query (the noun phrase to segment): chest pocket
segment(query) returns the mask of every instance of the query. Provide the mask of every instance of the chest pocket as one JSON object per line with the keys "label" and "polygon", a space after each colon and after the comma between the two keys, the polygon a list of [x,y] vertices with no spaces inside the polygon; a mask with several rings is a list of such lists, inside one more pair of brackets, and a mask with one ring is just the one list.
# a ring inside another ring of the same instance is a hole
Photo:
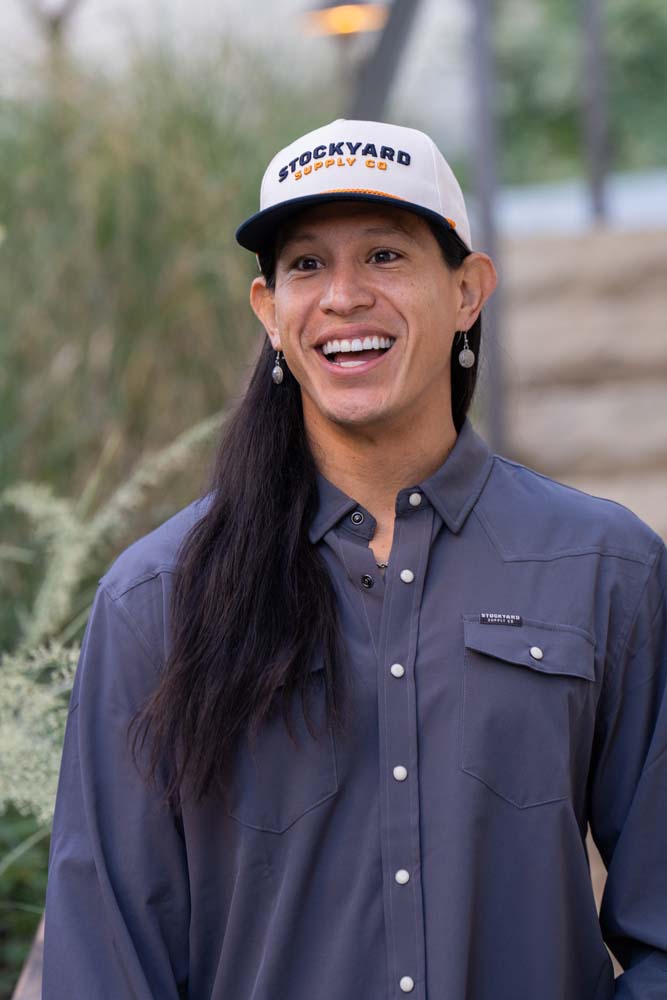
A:
{"label": "chest pocket", "polygon": [[570,626],[548,624],[524,620],[521,626],[481,624],[476,615],[464,618],[465,647],[461,736],[461,768],[520,809],[568,798],[571,790],[571,761],[576,725],[594,688],[594,640],[588,633]]}
{"label": "chest pocket", "polygon": [[283,717],[279,692],[274,710],[258,731],[254,746],[245,735],[239,745],[230,789],[229,814],[242,825],[273,833],[283,833],[303,816],[333,796],[338,790],[336,759],[333,735],[329,726],[325,724],[325,701],[324,672],[320,661],[315,663],[309,678],[311,689],[308,706],[315,737],[311,736],[306,723],[300,694],[295,691],[291,705],[292,728],[296,741],[296,746],[291,740]]}

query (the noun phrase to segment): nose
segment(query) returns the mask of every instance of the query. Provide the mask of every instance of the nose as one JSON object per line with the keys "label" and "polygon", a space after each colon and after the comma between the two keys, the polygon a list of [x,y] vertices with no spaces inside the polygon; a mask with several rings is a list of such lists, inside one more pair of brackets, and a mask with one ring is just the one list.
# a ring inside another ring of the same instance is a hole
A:
{"label": "nose", "polygon": [[371,307],[374,302],[374,294],[367,280],[353,261],[339,261],[331,264],[326,270],[326,276],[320,299],[320,309],[324,312],[346,315],[351,313],[358,309]]}

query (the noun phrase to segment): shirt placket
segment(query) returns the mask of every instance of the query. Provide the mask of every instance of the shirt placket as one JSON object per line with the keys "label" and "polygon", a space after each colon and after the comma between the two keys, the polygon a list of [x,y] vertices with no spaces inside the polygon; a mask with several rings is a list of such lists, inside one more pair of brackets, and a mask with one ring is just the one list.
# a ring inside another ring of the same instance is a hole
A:
{"label": "shirt placket", "polygon": [[379,743],[381,845],[384,907],[387,944],[389,998],[407,995],[425,1000],[425,941],[421,871],[419,777],[415,666],[421,604],[434,523],[434,509],[420,490],[402,491],[397,497],[394,535],[389,564],[383,579],[369,546],[375,527],[374,518],[360,507],[347,516],[335,532],[328,533],[327,540],[339,553],[350,581],[361,597],[358,607],[367,625],[377,664]]}
{"label": "shirt placket", "polygon": [[385,589],[380,630],[378,691],[379,753],[381,784],[381,841],[390,989],[391,998],[407,994],[425,1000],[425,940],[421,866],[418,737],[415,666],[421,605],[433,522],[433,509],[420,492],[399,493],[391,556],[385,579]]}

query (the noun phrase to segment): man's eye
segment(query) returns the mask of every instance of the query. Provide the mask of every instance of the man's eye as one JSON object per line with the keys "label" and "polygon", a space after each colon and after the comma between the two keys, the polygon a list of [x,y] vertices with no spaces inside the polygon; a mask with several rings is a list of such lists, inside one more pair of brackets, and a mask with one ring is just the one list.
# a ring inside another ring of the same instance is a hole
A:
{"label": "man's eye", "polygon": [[374,252],[371,257],[373,261],[380,264],[385,263],[392,262],[399,259],[400,255],[394,251],[386,249],[381,249]]}
{"label": "man's eye", "polygon": [[319,266],[319,262],[316,258],[308,256],[298,257],[293,266],[296,270],[305,271],[309,271],[316,270]]}

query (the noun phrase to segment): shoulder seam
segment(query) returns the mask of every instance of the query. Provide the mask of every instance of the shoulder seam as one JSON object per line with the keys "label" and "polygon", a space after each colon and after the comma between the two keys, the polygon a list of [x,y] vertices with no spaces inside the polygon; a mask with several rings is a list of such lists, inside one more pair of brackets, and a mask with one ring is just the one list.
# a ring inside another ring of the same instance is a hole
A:
{"label": "shoulder seam", "polygon": [[546,562],[555,561],[565,558],[579,557],[589,555],[622,559],[644,565],[650,565],[648,557],[632,550],[628,550],[612,546],[590,546],[558,550],[551,553],[537,552],[530,552],[514,555],[507,552],[503,547],[487,518],[477,504],[473,511],[477,517],[494,547],[504,562]]}
{"label": "shoulder seam", "polygon": [[175,573],[178,566],[174,563],[165,563],[152,568],[116,585],[104,582],[106,574],[98,581],[109,595],[111,599],[115,601],[126,594],[131,590],[159,576],[164,573]]}
{"label": "shoulder seam", "polygon": [[147,638],[126,607],[118,599],[121,595],[114,597],[106,587],[102,584],[101,589],[108,598],[112,606],[118,613],[134,636],[153,667],[159,673],[161,666],[160,661],[156,662],[153,651]]}
{"label": "shoulder seam", "polygon": [[618,655],[611,661],[610,668],[605,670],[603,686],[600,697],[602,698],[606,691],[610,674],[616,674],[619,664],[626,654],[631,633],[642,604],[642,600],[658,558],[658,553],[664,544],[661,538],[657,536],[651,552],[651,557],[646,566],[646,573],[639,590],[636,603],[633,610],[628,616],[626,627],[620,638]]}
{"label": "shoulder seam", "polygon": [[633,510],[620,502],[607,497],[602,497],[586,491],[540,472],[524,464],[510,459],[504,456],[496,455],[496,458],[503,463],[528,472],[532,475],[541,479],[549,483],[555,484],[564,489],[590,499],[594,499],[614,506],[629,513],[639,520],[641,520]]}

